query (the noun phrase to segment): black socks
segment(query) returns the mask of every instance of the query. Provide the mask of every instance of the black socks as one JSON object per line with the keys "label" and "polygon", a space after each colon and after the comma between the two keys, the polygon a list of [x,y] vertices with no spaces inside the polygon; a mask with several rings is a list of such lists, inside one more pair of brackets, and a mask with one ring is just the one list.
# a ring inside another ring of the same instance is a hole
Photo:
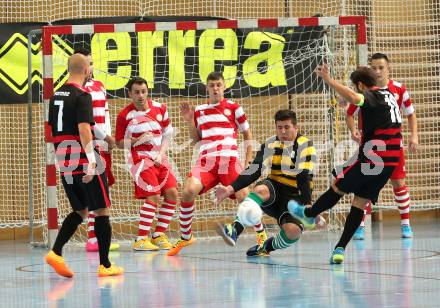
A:
{"label": "black socks", "polygon": [[362,210],[356,207],[352,206],[350,211],[346,218],[346,222],[345,223],[343,232],[339,241],[335,247],[341,247],[345,249],[345,248],[357,229],[360,225],[364,214],[364,210]]}
{"label": "black socks", "polygon": [[333,189],[331,186],[327,191],[318,198],[318,200],[314,203],[312,207],[306,207],[304,211],[305,216],[310,217],[315,217],[336,205],[338,201],[342,198],[342,195],[337,194]]}
{"label": "black socks", "polygon": [[109,216],[95,216],[95,232],[98,243],[99,249],[100,264],[107,268],[111,266],[111,264],[108,258],[109,250],[111,242],[112,230],[109,220]]}
{"label": "black socks", "polygon": [[78,227],[83,221],[82,217],[76,212],[71,212],[64,220],[61,227],[59,231],[55,242],[52,249],[54,253],[60,256],[62,255],[62,249],[76,231]]}

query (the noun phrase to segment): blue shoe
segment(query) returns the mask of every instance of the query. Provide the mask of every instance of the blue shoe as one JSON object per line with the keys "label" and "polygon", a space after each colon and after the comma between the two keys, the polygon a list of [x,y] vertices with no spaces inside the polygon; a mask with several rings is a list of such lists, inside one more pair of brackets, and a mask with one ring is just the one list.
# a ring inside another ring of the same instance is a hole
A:
{"label": "blue shoe", "polygon": [[303,224],[306,229],[313,229],[315,226],[315,217],[309,217],[305,216],[304,212],[305,206],[301,205],[294,200],[293,199],[288,202],[288,210],[291,215],[297,219]]}
{"label": "blue shoe", "polygon": [[237,233],[235,229],[232,225],[233,224],[228,224],[222,225],[218,223],[216,226],[216,231],[223,239],[227,245],[231,246],[235,246],[238,238]]}
{"label": "blue shoe", "polygon": [[330,264],[341,264],[344,260],[344,248],[340,247],[338,247],[333,250],[332,255],[330,259]]}
{"label": "blue shoe", "polygon": [[401,225],[401,228],[402,238],[411,238],[413,237],[413,233],[410,225]]}
{"label": "blue shoe", "polygon": [[265,256],[269,256],[269,253],[265,250],[264,245],[255,245],[247,250],[246,255],[250,257],[254,256],[258,256],[260,257]]}
{"label": "blue shoe", "polygon": [[364,240],[365,234],[365,227],[363,226],[359,226],[353,236],[353,240]]}

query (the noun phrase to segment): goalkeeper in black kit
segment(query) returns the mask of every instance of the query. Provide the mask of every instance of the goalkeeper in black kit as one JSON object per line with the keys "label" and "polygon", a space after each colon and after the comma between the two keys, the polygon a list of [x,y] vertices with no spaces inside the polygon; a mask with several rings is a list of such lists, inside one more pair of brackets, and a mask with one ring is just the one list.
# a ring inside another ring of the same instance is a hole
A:
{"label": "goalkeeper in black kit", "polygon": [[253,190],[239,205],[237,217],[232,224],[218,225],[217,231],[229,245],[234,245],[247,224],[239,213],[258,213],[260,208],[266,214],[276,219],[280,229],[277,235],[266,240],[263,244],[251,247],[247,252],[247,256],[267,256],[271,252],[278,249],[284,249],[290,246],[298,240],[304,228],[302,223],[288,212],[287,205],[292,198],[303,204],[311,204],[311,194],[313,187],[313,170],[316,159],[316,151],[312,143],[309,139],[298,132],[296,113],[290,110],[279,110],[275,115],[276,136],[269,138],[261,147],[251,165],[241,173],[235,181],[229,186],[219,186],[216,192],[217,202],[221,202],[229,196],[258,180],[264,170],[268,170],[268,177],[256,183]]}

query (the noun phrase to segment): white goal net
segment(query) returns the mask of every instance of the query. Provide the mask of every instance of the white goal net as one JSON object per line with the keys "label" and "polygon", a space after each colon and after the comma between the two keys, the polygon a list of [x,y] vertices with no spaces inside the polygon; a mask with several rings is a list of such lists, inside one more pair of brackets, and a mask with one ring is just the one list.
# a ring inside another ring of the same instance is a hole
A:
{"label": "white goal net", "polygon": [[[328,187],[331,177],[330,172],[335,163],[334,149],[339,149],[343,156],[338,159],[347,158],[348,153],[345,144],[343,149],[336,147],[338,142],[345,138],[337,126],[338,111],[333,95],[313,72],[316,66],[324,62],[332,64],[334,77],[347,80],[349,72],[357,66],[359,57],[366,56],[365,32],[363,17],[342,17],[338,18],[311,18],[289,19],[218,20],[158,22],[134,24],[57,26],[44,28],[45,33],[51,33],[50,37],[45,36],[43,41],[44,65],[44,86],[43,95],[47,103],[51,90],[56,89],[64,83],[67,77],[66,70],[68,58],[77,47],[85,47],[91,50],[94,63],[94,77],[103,82],[107,90],[113,126],[118,112],[129,103],[125,86],[132,76],[143,76],[148,82],[152,98],[166,105],[176,132],[168,154],[180,188],[194,161],[193,150],[185,124],[179,115],[179,103],[185,101],[194,106],[206,102],[206,76],[213,71],[223,71],[226,83],[226,96],[240,103],[248,116],[257,150],[260,143],[275,133],[273,117],[278,109],[291,109],[297,112],[301,133],[309,137],[317,148],[319,160],[315,173],[315,197]],[[113,171],[117,181],[111,188],[113,230],[116,240],[131,239],[137,233],[141,200],[133,199],[133,183],[128,171],[122,150],[113,150]],[[209,193],[197,198],[193,229],[197,237],[211,236],[215,222],[233,219],[237,203],[230,201],[219,206],[214,204]],[[72,210],[58,182],[56,198],[49,193],[49,207],[56,207],[60,221]],[[341,225],[341,217],[335,215],[328,219],[330,227],[335,228]],[[177,221],[173,220],[169,236],[174,237],[178,231]],[[85,228],[75,236],[78,241],[84,241],[86,234]],[[343,204],[332,213],[345,210]]]}

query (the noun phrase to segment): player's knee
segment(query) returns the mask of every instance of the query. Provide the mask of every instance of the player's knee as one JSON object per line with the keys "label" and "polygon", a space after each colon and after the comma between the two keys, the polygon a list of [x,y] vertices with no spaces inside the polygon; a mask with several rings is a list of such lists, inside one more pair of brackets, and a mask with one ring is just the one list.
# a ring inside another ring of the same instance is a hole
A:
{"label": "player's knee", "polygon": [[146,201],[150,201],[149,202],[157,205],[159,203],[160,199],[160,195],[157,194],[157,195],[148,196],[146,199]]}
{"label": "player's knee", "polygon": [[401,188],[405,186],[405,182],[404,179],[391,179],[391,182],[393,189],[397,189]]}
{"label": "player's knee", "polygon": [[185,199],[192,199],[196,197],[200,191],[199,185],[195,185],[197,184],[190,182],[192,183],[187,183],[184,188],[182,193],[182,197]]}
{"label": "player's knee", "polygon": [[297,225],[293,223],[287,223],[282,226],[282,228],[286,235],[289,240],[294,240],[298,239],[301,235],[301,228]]}
{"label": "player's knee", "polygon": [[253,192],[255,193],[264,201],[268,200],[270,196],[270,192],[267,186],[265,185],[258,185],[254,187]]}
{"label": "player's knee", "polygon": [[171,189],[167,189],[164,193],[164,198],[168,200],[175,201],[178,199],[178,192],[176,188],[169,188]]}
{"label": "player's knee", "polygon": [[358,208],[362,210],[366,209],[368,205],[370,202],[370,200],[363,198],[360,197],[355,195],[352,202],[352,206]]}

